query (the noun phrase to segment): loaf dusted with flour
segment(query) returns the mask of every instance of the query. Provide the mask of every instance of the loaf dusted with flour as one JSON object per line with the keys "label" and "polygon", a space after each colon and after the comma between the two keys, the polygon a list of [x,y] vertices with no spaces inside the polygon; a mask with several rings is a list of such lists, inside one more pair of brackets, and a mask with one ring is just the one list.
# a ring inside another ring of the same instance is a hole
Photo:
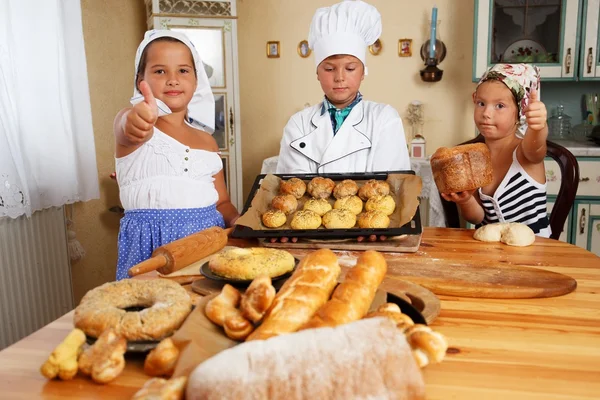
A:
{"label": "loaf dusted with flour", "polygon": [[375,294],[387,271],[387,264],[383,255],[375,251],[369,250],[361,254],[355,266],[349,269],[343,282],[337,286],[330,300],[324,304],[302,329],[307,329],[327,326],[332,327],[361,319],[366,315],[373,301]]}
{"label": "loaf dusted with flour", "polygon": [[423,380],[404,335],[388,318],[372,318],[358,321],[334,328],[311,329],[262,341],[247,342],[222,352],[200,364],[190,375],[185,399],[192,400],[234,399],[238,400],[261,399],[280,400],[325,399],[331,400],[342,399],[421,399],[425,397]]}
{"label": "loaf dusted with flour", "polygon": [[337,283],[337,278],[341,270],[335,254],[330,249],[320,249],[305,256],[300,262],[293,274],[285,283],[275,297],[271,306],[261,324],[246,340],[263,340],[275,336],[296,331],[304,325],[322,305],[326,303]]}
{"label": "loaf dusted with flour", "polygon": [[473,190],[487,185],[491,183],[493,178],[492,173],[491,155],[487,146],[483,143],[476,143],[447,148],[443,147],[438,149],[432,156],[430,162],[434,179],[437,187],[440,192],[445,194]]}

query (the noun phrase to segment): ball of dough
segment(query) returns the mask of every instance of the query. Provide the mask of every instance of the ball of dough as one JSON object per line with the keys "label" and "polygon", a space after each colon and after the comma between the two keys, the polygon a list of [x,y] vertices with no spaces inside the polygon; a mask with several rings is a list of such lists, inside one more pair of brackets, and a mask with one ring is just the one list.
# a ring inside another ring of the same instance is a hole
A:
{"label": "ball of dough", "polygon": [[285,224],[286,220],[287,220],[286,216],[284,212],[280,210],[267,210],[262,216],[262,221],[265,226],[271,228],[277,228]]}
{"label": "ball of dough", "polygon": [[394,200],[389,194],[384,196],[376,196],[369,198],[365,205],[365,210],[370,211],[380,211],[384,213],[389,216],[394,212],[396,205]]}
{"label": "ball of dough", "polygon": [[388,228],[390,224],[390,220],[388,216],[384,213],[380,211],[375,211],[373,210],[362,213],[358,218],[358,224],[360,228]]}
{"label": "ball of dough", "polygon": [[384,196],[390,194],[390,187],[388,183],[384,181],[372,179],[368,181],[359,189],[358,194],[361,199],[365,201],[374,196]]}
{"label": "ball of dough", "polygon": [[280,184],[280,193],[284,195],[287,194],[293,195],[296,199],[300,199],[304,195],[306,191],[306,186],[305,182],[298,178],[291,178],[286,181],[282,181]]}
{"label": "ball of dough", "polygon": [[506,223],[491,223],[493,224],[488,224],[481,227],[476,230],[474,234],[474,239],[485,242],[499,242],[502,236],[503,231],[508,224]]}
{"label": "ball of dough", "polygon": [[296,198],[292,195],[278,195],[280,196],[275,196],[272,200],[271,204],[274,209],[280,210],[286,214],[290,214],[296,210],[298,206],[298,202]]}
{"label": "ball of dough", "polygon": [[509,223],[508,227],[505,230],[501,238],[501,242],[513,246],[518,246],[522,247],[532,245],[535,241],[535,235],[532,229],[528,226],[524,224],[520,223]]}
{"label": "ball of dough", "polygon": [[336,209],[344,209],[350,211],[356,215],[361,214],[363,207],[363,202],[358,196],[354,195],[352,196],[348,196],[340,198],[335,202],[333,208]]}
{"label": "ball of dough", "polygon": [[352,180],[348,179],[336,184],[333,192],[333,196],[337,199],[343,198],[344,197],[356,195],[358,191],[358,186],[356,182]]}
{"label": "ball of dough", "polygon": [[334,188],[335,184],[332,179],[320,177],[315,177],[308,183],[307,190],[310,195],[315,198],[326,198],[330,197]]}
{"label": "ball of dough", "polygon": [[511,222],[509,223],[496,223],[484,225],[476,230],[474,235],[474,239],[486,242],[497,242],[499,241],[505,244],[513,246],[528,246],[534,243],[535,239],[535,234],[527,225],[515,222]]}
{"label": "ball of dough", "polygon": [[319,228],[322,222],[321,218],[318,214],[313,211],[307,210],[299,211],[295,213],[290,224],[293,229],[315,229]]}
{"label": "ball of dough", "polygon": [[333,209],[324,215],[322,219],[324,226],[328,229],[346,229],[354,227],[356,223],[356,215],[350,211],[341,209]]}
{"label": "ball of dough", "polygon": [[304,203],[303,210],[310,210],[316,212],[320,216],[322,216],[333,208],[327,199],[317,199],[313,198],[308,200]]}

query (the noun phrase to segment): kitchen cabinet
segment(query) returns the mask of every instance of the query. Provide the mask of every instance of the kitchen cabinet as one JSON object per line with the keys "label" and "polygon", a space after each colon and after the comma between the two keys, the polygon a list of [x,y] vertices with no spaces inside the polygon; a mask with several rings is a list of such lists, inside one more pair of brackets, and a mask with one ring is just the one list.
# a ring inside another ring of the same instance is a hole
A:
{"label": "kitchen cabinet", "polygon": [[238,65],[236,0],[199,1],[195,0],[181,1],[159,0],[145,0],[147,11],[149,29],[170,29],[185,33],[193,44],[201,57],[215,98],[215,131],[213,135],[219,147],[226,184],[232,202],[240,211],[243,205],[241,143],[241,134],[239,121],[240,111]]}
{"label": "kitchen cabinet", "polygon": [[580,56],[581,61],[579,66],[580,74],[582,80],[600,80],[600,60],[598,56],[598,48],[600,33],[599,25],[600,13],[600,0],[587,0],[583,2],[583,9],[582,24],[583,22]]}
{"label": "kitchen cabinet", "polygon": [[577,68],[580,54],[578,38],[580,30],[580,14],[583,8],[587,6],[591,13],[596,12],[592,25],[596,26],[595,38],[597,42],[598,8],[598,0],[475,0],[474,33],[473,81],[477,81],[488,67],[496,63],[535,63],[540,69],[542,80],[579,80],[579,74]]}
{"label": "kitchen cabinet", "polygon": [[[583,157],[577,156],[580,172],[580,181],[574,205],[570,213],[560,240],[571,243],[588,250],[600,256],[600,156]],[[548,211],[551,212],[560,184],[561,176],[558,164],[552,159],[548,158],[545,162],[548,198]]]}

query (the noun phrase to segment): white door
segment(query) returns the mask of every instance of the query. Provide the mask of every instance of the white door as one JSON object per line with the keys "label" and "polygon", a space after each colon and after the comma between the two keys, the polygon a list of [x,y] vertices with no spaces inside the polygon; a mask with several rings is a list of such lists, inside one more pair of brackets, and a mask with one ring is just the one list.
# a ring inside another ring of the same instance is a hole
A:
{"label": "white door", "polygon": [[582,79],[600,79],[600,61],[598,57],[598,44],[600,33],[599,27],[600,9],[600,0],[588,0],[584,3],[583,16],[582,43],[580,57],[581,61],[580,66],[581,75]]}
{"label": "white door", "polygon": [[233,19],[168,17],[156,17],[153,24],[159,29],[169,29],[185,33],[193,43],[203,61],[215,98],[215,131],[214,136],[220,148],[224,171],[225,179],[232,203],[241,211],[243,204],[241,157],[241,135],[239,125],[239,82],[237,66],[237,21]]}
{"label": "white door", "polygon": [[540,69],[542,78],[557,80],[576,80],[575,65],[577,53],[577,34],[579,14],[579,0],[475,0],[475,20],[473,81],[477,81],[488,67],[496,63],[535,63]]}

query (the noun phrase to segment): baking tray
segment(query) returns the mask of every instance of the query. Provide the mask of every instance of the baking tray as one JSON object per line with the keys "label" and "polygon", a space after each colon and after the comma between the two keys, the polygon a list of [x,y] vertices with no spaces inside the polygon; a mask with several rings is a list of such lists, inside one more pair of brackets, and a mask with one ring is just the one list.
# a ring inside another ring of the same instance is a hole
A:
{"label": "baking tray", "polygon": [[[401,227],[387,228],[372,228],[366,229],[360,228],[338,229],[329,229],[322,227],[315,229],[300,230],[288,229],[273,229],[255,230],[249,227],[240,225],[236,225],[231,234],[231,237],[244,239],[257,238],[273,238],[290,237],[310,239],[346,239],[372,235],[385,236],[418,235],[422,233],[422,226],[420,216],[420,205],[419,205],[411,221]],[[342,173],[320,174],[272,174],[284,180],[292,178],[297,178],[308,181],[316,177],[330,178],[335,182],[347,179],[360,180],[367,180],[371,179],[382,180],[386,180],[389,174],[408,174],[415,175],[415,172],[411,170],[401,171],[375,172],[373,173]],[[253,199],[260,187],[262,181],[267,174],[260,174],[256,178],[249,195],[245,203],[242,214],[246,213],[250,207]]]}

